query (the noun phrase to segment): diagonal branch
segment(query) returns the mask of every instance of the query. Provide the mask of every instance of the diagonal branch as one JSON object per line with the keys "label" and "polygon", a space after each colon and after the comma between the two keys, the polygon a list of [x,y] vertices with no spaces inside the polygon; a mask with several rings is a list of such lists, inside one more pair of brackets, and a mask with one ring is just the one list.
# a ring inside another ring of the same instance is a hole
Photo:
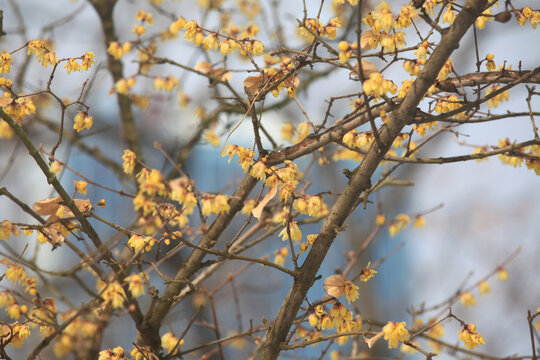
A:
{"label": "diagonal branch", "polygon": [[[159,333],[159,329],[165,317],[173,306],[179,300],[177,297],[185,286],[185,280],[190,278],[201,268],[203,259],[206,255],[207,251],[200,249],[194,249],[182,265],[181,265],[174,278],[167,286],[162,295],[159,299],[153,299],[146,314],[143,321],[138,327],[138,336],[137,343],[148,345],[153,349],[158,350],[161,346],[161,341]],[[235,216],[242,208],[245,200],[256,184],[258,180],[246,174],[242,182],[236,190],[229,203],[230,207],[229,212],[218,216],[204,234],[197,246],[201,248],[209,249],[213,247],[219,237]]]}
{"label": "diagonal branch", "polygon": [[317,238],[300,270],[300,275],[296,278],[259,350],[259,358],[265,360],[276,359],[279,355],[281,346],[286,337],[300,307],[308,291],[314,283],[318,270],[336,236],[341,230],[343,223],[354,208],[361,193],[370,186],[372,176],[396,137],[414,115],[417,106],[430,86],[434,83],[439,72],[454,50],[458,48],[460,40],[484,9],[487,0],[468,0],[453,24],[442,37],[440,43],[435,50],[404,99],[397,109],[393,111],[387,125],[383,127],[380,133],[381,147],[375,141],[363,161],[353,172],[347,185],[330,211]]}

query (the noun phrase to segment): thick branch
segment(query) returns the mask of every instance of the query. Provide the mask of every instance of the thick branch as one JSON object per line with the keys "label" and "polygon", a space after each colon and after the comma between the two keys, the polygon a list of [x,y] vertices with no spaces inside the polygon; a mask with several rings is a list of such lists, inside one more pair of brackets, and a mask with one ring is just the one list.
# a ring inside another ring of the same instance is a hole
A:
{"label": "thick branch", "polygon": [[459,42],[469,28],[484,9],[487,0],[469,0],[462,11],[448,31],[443,35],[440,42],[417,79],[399,107],[392,112],[389,122],[380,132],[381,149],[378,142],[374,142],[361,165],[356,168],[351,177],[348,184],[332,208],[313,246],[300,270],[300,276],[296,278],[275,319],[260,349],[260,360],[276,359],[280,352],[280,347],[285,339],[300,307],[308,291],[314,282],[318,270],[336,236],[340,231],[345,220],[354,208],[362,191],[370,186],[372,175],[375,171],[394,140],[403,128],[414,115],[417,106],[427,90],[435,81],[439,72],[453,51],[459,46]]}
{"label": "thick branch", "polygon": [[[138,343],[148,345],[157,351],[161,346],[161,342],[159,334],[159,329],[163,320],[177,300],[177,296],[185,286],[185,280],[188,279],[198,271],[201,267],[201,263],[207,252],[199,249],[194,249],[175,275],[174,279],[168,285],[160,298],[153,300],[146,315],[142,324],[138,328]],[[219,215],[204,234],[198,245],[201,248],[212,248],[219,237],[235,216],[242,208],[245,200],[257,182],[256,179],[247,174],[236,190],[229,203],[230,209],[228,213]]]}
{"label": "thick branch", "polygon": [[[143,160],[139,142],[139,134],[135,123],[135,119],[132,111],[131,102],[128,96],[117,93],[117,99],[121,121],[122,135],[128,146],[137,156],[137,158]],[[107,49],[111,42],[118,41],[115,33],[113,17],[113,10],[117,0],[90,0],[90,2],[95,9],[100,19],[104,36],[104,44]],[[108,68],[114,83],[115,83],[124,77],[123,70],[123,65],[121,61],[114,58],[111,54],[107,54]]]}

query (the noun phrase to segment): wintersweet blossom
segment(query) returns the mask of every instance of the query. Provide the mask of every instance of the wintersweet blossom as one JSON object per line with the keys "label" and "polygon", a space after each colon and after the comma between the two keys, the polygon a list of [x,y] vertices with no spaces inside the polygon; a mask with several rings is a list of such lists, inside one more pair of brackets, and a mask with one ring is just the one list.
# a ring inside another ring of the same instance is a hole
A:
{"label": "wintersweet blossom", "polygon": [[399,342],[407,341],[410,335],[407,329],[405,328],[406,324],[405,322],[389,322],[382,328],[384,335],[384,339],[388,341],[388,348],[390,349],[398,347]]}
{"label": "wintersweet blossom", "polygon": [[485,344],[484,338],[476,331],[476,326],[471,323],[465,327],[458,332],[459,336],[459,339],[463,341],[465,346],[469,349],[473,349],[481,344]]}

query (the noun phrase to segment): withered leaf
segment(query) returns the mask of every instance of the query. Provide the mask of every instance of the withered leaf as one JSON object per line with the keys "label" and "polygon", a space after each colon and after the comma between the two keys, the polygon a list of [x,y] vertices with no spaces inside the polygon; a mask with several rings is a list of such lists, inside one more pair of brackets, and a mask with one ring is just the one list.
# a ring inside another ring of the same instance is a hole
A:
{"label": "withered leaf", "polygon": [[324,289],[327,294],[336,298],[342,297],[345,293],[345,289],[346,279],[343,275],[336,274],[326,278],[323,284]]}

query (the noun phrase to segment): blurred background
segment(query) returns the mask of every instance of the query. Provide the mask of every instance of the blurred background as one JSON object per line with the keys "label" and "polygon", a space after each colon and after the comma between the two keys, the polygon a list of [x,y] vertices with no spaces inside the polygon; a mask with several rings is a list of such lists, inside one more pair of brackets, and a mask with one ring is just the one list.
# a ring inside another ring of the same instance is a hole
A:
{"label": "blurred background", "polygon": [[[484,162],[470,161],[441,165],[403,165],[396,174],[397,179],[414,182],[414,186],[384,188],[372,196],[366,210],[359,208],[347,222],[347,230],[338,236],[320,271],[323,279],[346,267],[345,252],[358,249],[374,228],[379,206],[388,221],[401,213],[413,216],[444,205],[427,215],[425,228],[409,228],[390,238],[387,226],[380,231],[351,274],[357,274],[366,265],[397,251],[377,267],[378,274],[369,282],[360,284],[361,299],[355,305],[364,318],[381,322],[404,321],[411,325],[410,309],[440,304],[453,296],[460,288],[471,286],[490,273],[516,251],[520,253],[504,268],[509,272],[506,282],[490,277],[491,293],[480,297],[477,289],[472,291],[478,305],[467,308],[458,302],[451,307],[456,316],[475,324],[487,343],[479,351],[498,357],[530,354],[530,340],[526,312],[540,307],[540,178],[524,167],[512,168],[494,157]],[[90,72],[67,75],[63,68],[57,71],[51,89],[63,98],[76,99],[86,78],[92,78],[86,102],[94,119],[94,127],[82,139],[119,164],[126,145],[120,141],[116,96],[108,91],[114,86],[106,67],[106,50],[98,17],[88,1],[60,1],[2,0],[5,36],[0,42],[0,48],[12,51],[32,39],[50,39],[59,58],[80,56],[90,50],[96,55],[96,65]],[[169,152],[183,147],[198,127],[201,111],[211,112],[213,92],[208,89],[208,80],[165,64],[152,68],[151,75],[172,75],[180,79],[180,93],[153,92],[152,79],[138,80],[133,92],[150,95],[150,106],[135,110],[147,166],[167,171],[171,166],[152,145],[156,140]],[[254,265],[233,281],[238,302],[234,301],[233,287],[226,286],[215,295],[216,309],[223,334],[246,330],[253,325],[274,317],[292,282],[282,274]],[[459,126],[459,138],[450,133],[441,134],[420,151],[419,157],[451,156],[472,153],[474,146],[495,145],[504,137],[517,142],[532,139],[531,122],[526,118],[511,118],[488,123]],[[539,65],[538,32],[513,20],[505,24],[491,22],[477,32],[481,58],[493,52],[496,63],[531,69]],[[239,166],[219,156],[225,138],[242,115],[223,115],[214,129],[222,136],[218,149],[202,140],[193,150],[184,167],[202,192],[229,191],[243,173]],[[1,139],[0,144],[0,185],[28,204],[56,195],[19,141]],[[288,48],[301,48],[303,41],[294,28],[303,15],[302,2],[257,1],[262,11],[252,21],[260,26],[259,36],[268,50],[279,42],[271,35],[277,24],[282,24]],[[307,90],[299,92],[297,98],[315,125],[323,121],[328,98],[358,92],[359,83],[348,80],[348,71],[335,70],[313,82]],[[138,8],[154,14],[154,25],[147,28],[146,39],[169,27],[171,19],[153,4],[142,0],[119,0],[114,10],[118,41],[134,41],[131,31]],[[134,192],[134,187],[119,180],[107,167],[65,141],[57,155],[88,178],[113,188]],[[341,191],[347,180],[341,169],[355,167],[353,161],[339,161],[322,167],[308,158],[298,161],[301,172],[309,168],[306,177],[314,182],[306,192]],[[108,208],[99,210],[100,216],[125,226],[136,217],[131,200],[89,185],[88,198],[94,203],[105,197]],[[169,13],[195,20],[207,28],[216,29],[224,12],[203,8],[207,1],[164,1],[160,6]],[[50,271],[65,269],[79,261],[63,246],[51,252],[50,245],[37,246],[34,238],[24,255]],[[296,125],[305,120],[297,104],[292,101],[263,116],[263,125],[284,146],[279,130],[285,121]],[[159,54],[191,67],[205,58],[197,48],[180,37],[159,45]],[[109,325],[101,348],[120,346],[130,350],[136,334],[127,316]],[[204,297],[196,295],[176,306],[162,329],[180,335]],[[457,74],[475,72],[474,40],[470,31],[453,56]],[[44,88],[49,75],[32,57],[19,91],[28,93]],[[38,119],[29,119],[26,128],[35,142],[49,151],[58,136]],[[187,349],[216,336],[203,322],[211,320],[207,307],[185,340]],[[0,197],[0,221],[33,222],[6,197]],[[526,111],[524,85],[510,90],[510,100],[491,112]],[[227,143],[253,147],[252,125],[246,120],[232,135]],[[74,283],[51,277],[50,282],[76,303],[86,300]],[[253,256],[267,255],[286,245],[276,234],[247,253]],[[203,285],[210,290],[245,264],[232,261]],[[319,358],[326,345],[318,345],[292,353],[282,352],[282,358]],[[460,325],[455,321],[444,322],[446,333],[442,340],[456,346]],[[0,243],[4,252],[21,252],[29,238],[21,237]],[[255,346],[237,343],[238,348],[226,348],[228,357],[247,358]],[[398,84],[409,77],[397,63],[383,75]],[[133,51],[124,58],[124,77],[137,73],[136,55]],[[335,119],[351,111],[348,98],[336,102],[332,110]],[[246,218],[242,214],[221,238],[219,247],[239,230]],[[57,123],[59,110],[53,102],[39,114]],[[325,296],[320,279],[307,296],[311,302]],[[180,253],[161,270],[170,275],[187,254]],[[252,68],[247,61],[233,55],[229,61],[230,69]],[[370,355],[399,357],[398,350],[387,351],[380,343]],[[64,170],[60,180],[71,192],[76,175]],[[16,75],[27,58],[26,50],[13,55]],[[233,72],[232,85],[242,93],[241,81],[250,74]],[[103,239],[115,235],[115,230],[94,221]],[[334,16],[330,0],[323,5],[322,23]],[[307,1],[308,17],[316,17],[320,3]],[[250,20],[236,12],[231,21],[246,26]],[[515,8],[538,5],[533,1],[511,1]],[[301,228],[304,235],[318,232],[320,224]],[[388,1],[396,15],[404,1]],[[227,0],[221,4],[225,10],[235,7],[237,1]],[[266,107],[284,99],[282,94],[279,99],[266,98]],[[331,349],[347,353],[350,343],[342,347],[334,345]],[[424,322],[441,313],[437,311],[421,316]],[[456,358],[455,354],[444,352],[439,359]],[[315,72],[329,71],[323,64],[313,68]],[[335,197],[327,195],[324,202],[331,206]],[[88,286],[94,286],[95,278],[88,276]],[[384,66],[383,60],[375,59],[376,67]],[[69,124],[75,113],[74,109],[66,118]],[[190,102],[185,106],[179,103],[187,96]],[[43,358],[54,357],[48,349]],[[405,356],[420,359],[420,353]],[[0,318],[7,322],[7,314],[1,313]],[[40,340],[35,334],[30,345]],[[375,4],[365,5],[367,13]],[[199,352],[185,358],[198,358]],[[158,284],[160,277],[151,277]]]}

